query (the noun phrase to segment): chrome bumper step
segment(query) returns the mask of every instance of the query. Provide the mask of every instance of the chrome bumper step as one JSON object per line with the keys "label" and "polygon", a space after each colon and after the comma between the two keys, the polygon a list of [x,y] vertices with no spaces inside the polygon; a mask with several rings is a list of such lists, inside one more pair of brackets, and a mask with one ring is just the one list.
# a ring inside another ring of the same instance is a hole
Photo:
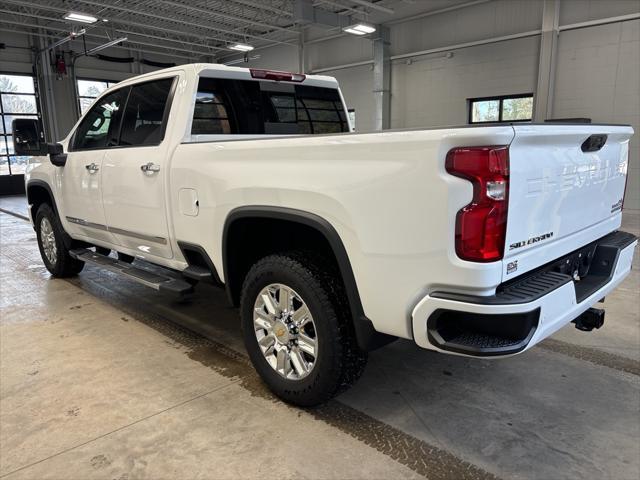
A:
{"label": "chrome bumper step", "polygon": [[193,286],[187,281],[166,276],[143,269],[109,256],[102,255],[87,249],[80,248],[69,251],[69,254],[74,258],[81,261],[92,264],[104,269],[124,276],[134,281],[159,291],[179,295],[185,295],[193,292]]}

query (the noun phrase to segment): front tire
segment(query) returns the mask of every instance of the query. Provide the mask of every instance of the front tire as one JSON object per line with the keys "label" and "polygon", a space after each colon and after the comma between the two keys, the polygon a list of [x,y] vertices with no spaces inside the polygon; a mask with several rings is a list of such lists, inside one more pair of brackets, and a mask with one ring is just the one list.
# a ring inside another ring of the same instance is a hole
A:
{"label": "front tire", "polygon": [[65,233],[57,215],[49,204],[42,204],[38,209],[36,216],[36,231],[38,244],[42,259],[47,269],[54,277],[61,278],[71,277],[76,275],[84,268],[84,263],[69,256],[69,248],[65,245],[64,238]]}
{"label": "front tire", "polygon": [[310,254],[297,252],[269,256],[258,261],[250,270],[245,279],[241,300],[241,318],[245,345],[254,366],[271,391],[286,402],[300,406],[312,406],[325,402],[353,385],[362,373],[366,364],[367,354],[358,348],[344,289],[336,271],[326,267],[327,263],[315,258]]}

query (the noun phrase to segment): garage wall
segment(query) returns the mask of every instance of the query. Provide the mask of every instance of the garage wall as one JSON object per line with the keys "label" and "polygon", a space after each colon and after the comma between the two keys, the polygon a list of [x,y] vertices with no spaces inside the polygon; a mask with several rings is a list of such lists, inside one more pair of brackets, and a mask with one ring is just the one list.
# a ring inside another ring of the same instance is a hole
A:
{"label": "garage wall", "polygon": [[631,21],[562,32],[559,39],[557,68],[554,93],[553,116],[562,118],[581,117],[592,118],[594,122],[632,124],[636,133],[630,142],[628,183],[625,208],[640,210],[640,20]]}
{"label": "garage wall", "polygon": [[370,64],[358,67],[334,71],[328,71],[323,74],[335,77],[339,83],[348,108],[355,109],[356,115],[356,131],[371,131],[374,127],[374,106],[371,93],[373,90],[373,78]]}
{"label": "garage wall", "polygon": [[467,123],[467,98],[509,94],[530,93],[534,91],[536,86],[539,39],[534,37],[495,44],[478,46],[451,52],[453,56],[449,58],[442,54],[414,58],[411,62],[399,61],[393,63],[391,78],[391,128],[452,125],[458,125]]}
{"label": "garage wall", "polygon": [[390,49],[392,55],[434,48],[443,47],[490,38],[515,34],[540,29],[542,18],[543,1],[519,0],[495,0],[490,2],[479,4],[464,8],[391,25],[391,44]]}

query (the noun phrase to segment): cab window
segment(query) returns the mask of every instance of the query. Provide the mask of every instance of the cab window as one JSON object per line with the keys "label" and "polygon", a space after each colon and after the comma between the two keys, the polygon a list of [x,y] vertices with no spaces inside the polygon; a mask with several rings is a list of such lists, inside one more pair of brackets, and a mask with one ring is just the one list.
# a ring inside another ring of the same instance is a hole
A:
{"label": "cab window", "polygon": [[227,107],[221,93],[213,88],[201,88],[197,93],[194,110],[192,129],[192,134],[231,134],[230,120]]}
{"label": "cab window", "polygon": [[119,145],[124,147],[129,146],[147,146],[160,144],[163,139],[166,126],[166,110],[174,78],[165,78],[165,79],[147,82],[140,84],[132,85],[123,118]]}
{"label": "cab window", "polygon": [[199,79],[191,131],[192,135],[221,134],[265,134],[269,135],[318,134],[349,132],[349,127],[338,89],[307,86],[264,81],[217,79],[204,77]]}
{"label": "cab window", "polygon": [[118,127],[124,103],[128,89],[121,89],[110,93],[100,99],[86,114],[77,129],[72,142],[73,150],[101,149],[117,143]]}

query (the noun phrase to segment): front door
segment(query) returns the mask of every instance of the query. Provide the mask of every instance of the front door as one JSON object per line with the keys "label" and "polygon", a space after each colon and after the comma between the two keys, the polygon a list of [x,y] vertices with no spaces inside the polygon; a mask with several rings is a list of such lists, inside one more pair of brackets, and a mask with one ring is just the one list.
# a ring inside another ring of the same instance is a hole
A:
{"label": "front door", "polygon": [[114,243],[114,236],[108,231],[102,201],[102,171],[104,154],[117,137],[121,110],[124,106],[127,90],[120,89],[103,96],[83,118],[69,144],[66,165],[58,170],[58,179],[63,200],[61,210],[67,229],[71,235],[88,237],[88,241],[94,239]]}
{"label": "front door", "polygon": [[164,142],[170,99],[175,77],[170,77],[132,85],[123,117],[118,147],[106,151],[102,168],[102,195],[107,226],[119,244],[135,250],[140,257],[153,257],[172,258],[167,218],[165,186],[168,172],[168,142]]}

